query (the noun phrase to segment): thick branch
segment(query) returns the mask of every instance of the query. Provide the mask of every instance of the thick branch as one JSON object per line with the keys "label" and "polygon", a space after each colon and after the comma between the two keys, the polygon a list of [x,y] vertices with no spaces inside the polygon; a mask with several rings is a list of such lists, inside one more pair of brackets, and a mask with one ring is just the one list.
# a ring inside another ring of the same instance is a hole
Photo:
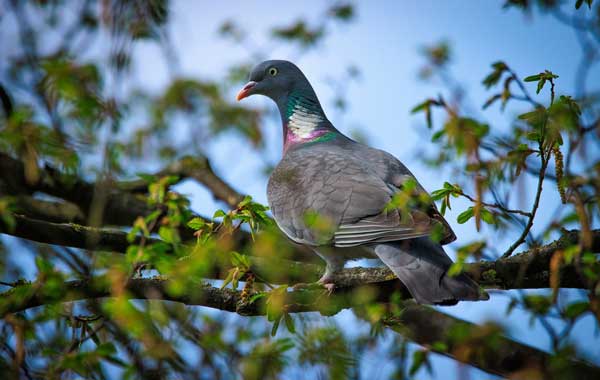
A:
{"label": "thick branch", "polygon": [[[500,328],[491,324],[477,325],[449,316],[430,308],[409,304],[404,307],[400,315],[383,319],[383,325],[413,341],[434,351],[458,361],[472,365],[486,372],[509,378],[519,379],[530,378],[557,379],[576,379],[583,380],[600,378],[600,368],[574,358],[567,359],[563,366],[556,365],[557,360],[552,360],[552,356],[542,351],[527,345],[516,342],[503,335]],[[451,333],[459,330],[463,335]]]}
{"label": "thick branch", "polygon": [[16,213],[22,213],[36,219],[42,220],[50,222],[55,222],[59,223],[63,222],[83,224],[85,221],[85,217],[79,208],[71,202],[62,202],[50,201],[38,199],[28,195],[17,195],[15,198]]}
{"label": "thick branch", "polygon": [[[3,184],[3,191],[15,195],[24,195],[42,192],[68,201],[78,206],[87,218],[94,204],[94,199],[98,186],[73,176],[67,176],[48,166],[40,169],[40,178],[36,183],[30,183],[25,177],[23,163],[0,151],[0,180]],[[103,207],[102,222],[111,225],[131,225],[138,216],[144,216],[154,211],[149,208],[144,198],[125,192],[117,191],[108,189],[108,193]]]}
{"label": "thick branch", "polygon": [[[94,195],[96,191],[96,185],[79,178],[71,176],[66,176],[49,166],[40,169],[40,179],[35,183],[29,183],[24,176],[25,171],[22,162],[0,151],[0,194],[7,194],[21,196],[27,196],[37,192],[45,193],[66,200],[75,205],[82,211],[87,221],[94,203]],[[148,206],[145,197],[131,192],[115,189],[107,189],[101,216],[103,224],[121,226],[131,226],[137,217],[146,216],[156,210]],[[213,187],[228,204],[243,197],[232,189],[213,174],[214,178],[210,174],[213,170],[203,169]],[[251,241],[250,234],[238,228],[233,235],[232,243],[239,251]],[[294,246],[294,257],[310,260],[316,257],[304,247]],[[181,227],[180,233],[184,239],[192,238],[193,231],[185,227]],[[31,237],[26,237],[32,240],[56,244],[38,237],[33,232]],[[34,212],[25,215],[36,217],[42,217],[38,213]],[[66,242],[65,245],[84,248],[79,245]],[[72,222],[69,218],[60,221],[65,222]],[[111,250],[122,251],[118,247]],[[52,221],[59,221],[54,218],[48,218]],[[200,171],[196,171],[194,175],[199,175]],[[193,171],[189,167],[187,171]]]}
{"label": "thick branch", "polygon": [[[570,231],[558,240],[547,245],[525,251],[513,256],[493,261],[486,261],[465,264],[465,271],[484,287],[500,289],[533,289],[550,287],[550,261],[554,253],[578,242],[579,238],[579,231]],[[130,244],[127,240],[127,233],[118,230],[102,229],[72,224],[45,222],[14,214],[16,224],[13,230],[0,223],[0,232],[38,242],[80,248],[124,252]],[[277,259],[267,259],[253,258],[255,266],[254,270],[264,278],[274,283],[307,282],[316,281],[322,273],[323,267],[317,265]],[[343,271],[333,279],[339,288],[351,287],[367,283],[376,283],[397,282],[393,273],[388,268],[351,268]],[[572,264],[561,267],[560,286],[564,288],[587,288]],[[290,269],[301,268],[290,277],[282,277],[281,270],[269,270],[273,265]],[[595,252],[600,251],[600,230],[594,230],[592,247]],[[221,277],[224,268],[217,268],[211,275],[217,278]],[[157,243],[159,239],[146,239],[146,244]],[[274,273],[281,274],[274,278]]]}
{"label": "thick branch", "polygon": [[[0,232],[18,237],[43,243],[86,249],[126,252],[127,248],[130,244],[127,240],[127,234],[119,230],[103,229],[86,226],[70,223],[54,223],[42,221],[17,214],[12,214],[15,222],[14,228],[7,226],[0,222]],[[147,245],[161,240],[149,238],[145,240]]]}
{"label": "thick branch", "polygon": [[[202,156],[193,157],[189,156],[185,156],[162,170],[155,174],[156,177],[171,176],[178,176],[180,180],[191,178],[203,185],[212,193],[215,198],[224,202],[230,207],[235,208],[239,202],[243,200],[244,196],[236,191],[232,186],[215,174],[207,158]],[[147,188],[148,184],[144,179],[127,182],[121,182],[118,186],[125,191],[143,191]]]}
{"label": "thick branch", "polygon": [[[444,342],[446,348],[442,345],[436,345],[437,352],[463,362],[502,376],[514,376],[532,368],[544,372],[551,360],[551,356],[545,352],[511,340],[488,326],[480,326],[452,317],[428,307],[418,306],[410,302],[405,302],[400,316],[389,317],[382,320],[382,324],[423,346],[430,347],[437,342]],[[156,299],[214,308],[247,316],[265,315],[265,297],[250,305],[242,296],[242,292],[226,289],[219,289],[206,284],[201,284],[183,294],[170,293],[169,281],[161,278],[151,279],[132,279],[125,285],[130,297],[136,299]],[[61,292],[44,293],[43,286],[36,283],[20,285],[13,289],[0,295],[0,316],[55,302],[80,300],[84,299],[110,297],[111,283],[105,280],[101,281],[78,280],[65,283]],[[353,292],[343,292],[330,296],[323,290],[302,290],[287,293],[284,309],[290,313],[316,311],[329,315],[348,307],[356,307],[360,315],[364,300]],[[581,379],[591,379],[600,377],[600,369],[572,358],[564,370],[570,375],[575,375]],[[470,330],[468,341],[458,339],[451,333],[459,327]],[[465,347],[471,347],[470,351],[464,351]]]}

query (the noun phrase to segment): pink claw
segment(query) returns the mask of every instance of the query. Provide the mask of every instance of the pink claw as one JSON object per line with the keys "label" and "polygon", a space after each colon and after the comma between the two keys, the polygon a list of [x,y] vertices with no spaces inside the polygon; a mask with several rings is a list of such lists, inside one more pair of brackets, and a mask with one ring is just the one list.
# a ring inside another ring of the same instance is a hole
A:
{"label": "pink claw", "polygon": [[332,294],[335,288],[335,284],[333,283],[323,283],[322,285],[326,288],[330,296]]}

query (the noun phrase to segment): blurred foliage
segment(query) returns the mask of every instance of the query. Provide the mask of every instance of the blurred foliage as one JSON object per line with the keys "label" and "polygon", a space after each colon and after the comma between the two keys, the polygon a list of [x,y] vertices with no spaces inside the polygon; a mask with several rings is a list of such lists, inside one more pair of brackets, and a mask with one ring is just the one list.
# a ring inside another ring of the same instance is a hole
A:
{"label": "blurred foliage", "polygon": [[[426,61],[420,71],[423,80],[440,82],[446,93],[425,100],[414,107],[413,113],[423,113],[428,128],[434,131],[430,138],[439,150],[426,153],[426,161],[437,169],[443,168],[458,174],[458,183],[445,182],[443,188],[432,192],[432,198],[440,202],[444,214],[459,197],[473,204],[458,212],[457,223],[473,221],[477,229],[485,227],[489,236],[508,237],[510,245],[505,252],[497,251],[498,246],[478,240],[458,246],[456,261],[450,270],[451,274],[461,273],[468,258],[509,256],[523,244],[533,247],[542,245],[547,239],[559,236],[568,228],[580,230],[580,242],[554,254],[550,266],[551,292],[540,294],[519,293],[511,295],[507,314],[518,308],[530,314],[530,324],[539,323],[547,331],[559,361],[575,348],[568,335],[582,315],[595,315],[597,327],[600,316],[596,307],[600,299],[599,256],[591,250],[592,226],[597,226],[600,215],[599,191],[600,187],[600,101],[590,75],[590,67],[599,59],[582,58],[580,65],[586,68],[576,73],[576,85],[571,94],[561,88],[570,88],[559,75],[545,68],[536,74],[515,72],[509,62],[498,61],[492,64],[490,73],[482,79],[482,85],[493,94],[481,104],[470,104],[458,79],[451,74],[451,46],[445,41],[421,50]],[[573,2],[575,12],[555,1],[506,1],[505,7],[516,7],[531,13],[536,7],[576,30],[582,43],[584,57],[592,57],[599,49],[598,6],[591,1],[584,2],[591,11],[580,9],[584,1]],[[560,300],[558,283],[566,263],[574,264],[589,289],[578,297]],[[506,116],[508,126],[492,126],[477,109],[491,110],[496,104]]]}
{"label": "blurred foliage", "polygon": [[[238,139],[262,154],[266,143],[261,126],[270,115],[262,109],[250,109],[233,102],[232,91],[244,82],[253,63],[268,55],[253,45],[237,20],[223,20],[218,35],[252,52],[252,57],[225,68],[221,77],[198,78],[181,75],[168,32],[172,3],[165,1],[86,0],[79,2],[9,0],[0,27],[10,38],[0,83],[3,113],[0,119],[0,152],[22,161],[24,180],[32,189],[14,190],[13,184],[0,182],[0,223],[10,231],[16,228],[24,197],[81,209],[85,225],[70,225],[80,229],[109,225],[127,233],[126,255],[32,243],[22,246],[0,243],[3,296],[0,307],[32,298],[39,291],[48,305],[5,317],[0,323],[0,377],[5,378],[212,378],[275,379],[300,370],[305,377],[340,379],[363,377],[361,358],[367,355],[385,356],[398,379],[410,379],[431,367],[431,356],[449,349],[443,341],[421,350],[382,327],[379,321],[387,314],[402,314],[398,305],[373,304],[374,292],[367,289],[352,295],[364,305],[371,331],[353,331],[312,314],[294,314],[285,298],[290,276],[277,262],[268,268],[269,280],[255,269],[251,258],[290,258],[292,248],[277,232],[264,206],[244,196],[207,218],[192,212],[188,198],[174,189],[177,184],[193,175],[152,170],[186,156],[203,157],[221,136]],[[455,56],[448,41],[421,49],[426,61],[420,73],[424,80],[440,79],[448,93],[419,103],[412,112],[424,113],[437,153],[428,160],[440,168],[450,167],[460,174],[431,194],[444,215],[461,197],[472,203],[459,213],[457,223],[470,223],[487,233],[515,236],[507,255],[524,243],[533,248],[567,228],[581,229],[581,244],[564,249],[554,260],[550,276],[556,285],[563,265],[575,264],[589,286],[585,298],[559,303],[558,285],[546,294],[512,293],[508,313],[518,307],[548,329],[558,365],[575,349],[568,333],[585,315],[600,315],[599,262],[590,249],[591,228],[598,219],[600,182],[598,96],[588,92],[563,93],[559,74],[541,67],[539,73],[515,73],[508,62],[497,61],[482,85],[494,93],[482,105],[485,110],[496,105],[519,114],[508,128],[493,126],[477,112],[466,112],[464,90],[449,72]],[[241,302],[247,305],[264,302],[267,318],[245,317],[156,300],[137,301],[127,285],[136,279],[170,279],[166,294],[196,300],[206,283],[241,291]],[[292,46],[300,54],[319,47],[336,26],[354,21],[357,7],[342,1],[326,5],[317,18],[302,18],[270,28],[267,34],[271,46]],[[133,80],[136,46],[147,44],[162,49],[170,73],[167,84],[153,92]],[[474,332],[459,324],[449,332],[457,358],[477,354],[477,347],[494,347],[503,327],[489,324]],[[478,240],[461,245],[449,275],[459,274],[468,260],[497,255],[492,245]],[[350,65],[328,81],[334,91],[333,108],[338,112],[347,112],[346,84],[361,75],[357,67]],[[543,183],[555,182],[544,190],[563,202],[547,225],[532,231]],[[65,280],[91,281],[90,288],[110,288],[110,296],[69,303]],[[586,12],[584,23],[596,25],[587,32],[597,37],[590,49],[598,50],[598,6],[594,1],[574,1],[575,15]],[[504,5],[530,12],[537,8],[563,19],[565,9],[554,1],[507,1]],[[136,212],[131,199],[139,201],[146,210],[120,223],[108,208],[113,189],[133,189],[117,195],[125,211]],[[430,202],[425,194],[414,197],[415,183],[407,183],[389,207],[415,207]],[[531,209],[517,207],[513,195],[521,180],[537,189]],[[234,251],[237,232],[247,232],[251,243]],[[327,231],[327,222],[312,214],[305,217],[317,227]],[[22,248],[33,252],[35,269],[20,256]],[[549,317],[563,321],[561,332],[546,322]],[[47,190],[59,183],[65,199]],[[213,189],[224,185],[213,178]],[[207,165],[198,164],[196,170],[208,170]],[[91,189],[82,185],[83,180],[94,184]]]}

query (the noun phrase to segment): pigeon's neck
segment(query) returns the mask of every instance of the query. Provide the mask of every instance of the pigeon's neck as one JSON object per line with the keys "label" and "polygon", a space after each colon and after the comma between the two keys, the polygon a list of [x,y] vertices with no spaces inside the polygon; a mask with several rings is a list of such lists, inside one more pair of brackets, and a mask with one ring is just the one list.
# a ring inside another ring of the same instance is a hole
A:
{"label": "pigeon's neck", "polygon": [[304,91],[293,91],[278,103],[278,105],[282,119],[284,144],[283,145],[284,151],[298,144],[330,140],[335,137],[337,131],[331,124],[326,117],[318,100],[312,89]]}

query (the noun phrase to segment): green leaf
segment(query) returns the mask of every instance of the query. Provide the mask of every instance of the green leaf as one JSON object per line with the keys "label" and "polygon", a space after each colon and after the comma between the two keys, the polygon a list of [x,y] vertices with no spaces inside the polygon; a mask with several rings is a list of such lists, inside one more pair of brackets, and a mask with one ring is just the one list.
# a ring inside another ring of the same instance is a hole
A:
{"label": "green leaf", "polygon": [[553,303],[551,297],[552,296],[536,295],[526,295],[523,299],[525,306],[535,314],[544,315],[548,312]]}
{"label": "green leaf", "polygon": [[162,213],[162,211],[160,210],[156,210],[144,218],[144,221],[148,224],[150,223],[159,217]]}
{"label": "green leaf", "polygon": [[281,320],[281,316],[280,318],[277,318],[274,322],[271,331],[271,335],[273,338],[276,334]]}
{"label": "green leaf", "polygon": [[284,319],[286,327],[287,328],[289,332],[294,334],[296,332],[294,322],[290,314],[288,313],[284,313]]}
{"label": "green leaf", "polygon": [[[429,235],[431,240],[439,243],[444,237],[446,232],[441,224],[442,223],[436,223],[435,225],[434,223],[432,230],[431,230]],[[445,207],[444,209],[445,201],[442,205],[443,212],[444,211],[445,213]]]}
{"label": "green leaf", "polygon": [[285,28],[276,28],[272,30],[273,36],[280,39],[296,42],[306,47],[313,45],[319,41],[325,35],[325,30],[323,26],[312,28],[303,20],[299,20],[294,24]]}
{"label": "green leaf", "polygon": [[441,129],[433,134],[431,140],[432,142],[436,142],[437,141],[446,133],[445,129]]}
{"label": "green leaf", "polygon": [[492,212],[484,208],[481,208],[480,213],[481,219],[485,222],[489,224],[495,224],[496,222],[495,218]]}
{"label": "green leaf", "polygon": [[425,113],[426,121],[428,128],[432,128],[432,119],[431,106],[434,105],[440,105],[440,102],[433,99],[428,99],[423,102],[415,106],[411,111],[412,114],[422,111]]}
{"label": "green leaf", "polygon": [[227,215],[226,214],[225,211],[224,211],[220,209],[218,210],[214,213],[213,218],[223,217]]}
{"label": "green leaf", "polygon": [[515,308],[517,306],[518,302],[517,300],[513,298],[508,305],[505,314],[507,316],[509,316]]}
{"label": "green leaf", "polygon": [[532,75],[525,78],[524,79],[525,82],[533,82],[537,81],[538,82],[537,86],[536,93],[540,94],[539,93],[543,88],[547,80],[551,82],[555,79],[559,77],[559,76],[555,74],[548,70],[545,70],[545,71],[538,74]]}
{"label": "green leaf", "polygon": [[137,234],[140,230],[140,227],[138,226],[134,226],[127,234],[126,238],[128,242],[130,244],[134,242],[136,238]]}
{"label": "green leaf", "polygon": [[238,208],[242,208],[248,205],[252,202],[252,198],[250,195],[246,195],[242,201],[238,203]]}
{"label": "green leaf", "polygon": [[452,263],[447,272],[447,275],[451,277],[457,276],[458,275],[463,272],[464,262],[457,261],[457,262]]}
{"label": "green leaf", "polygon": [[451,192],[447,189],[440,189],[432,192],[431,195],[432,200],[439,200],[447,196]]}
{"label": "green leaf", "polygon": [[544,78],[539,81],[537,87],[536,92],[538,95],[543,88],[545,84],[546,80],[545,78]]}
{"label": "green leaf", "polygon": [[542,107],[539,107],[533,111],[521,114],[517,117],[525,122],[529,125],[535,129],[533,130],[538,132],[542,130],[545,124],[548,119],[548,112],[546,108]]}
{"label": "green leaf", "polygon": [[448,346],[445,342],[437,341],[438,342],[434,342],[431,346],[431,349],[435,351],[442,352],[447,352],[448,350]]}
{"label": "green leaf", "polygon": [[112,355],[111,356],[107,356],[106,359],[107,361],[111,362],[111,363],[121,367],[127,367],[128,365],[126,362],[116,356]]}
{"label": "green leaf", "polygon": [[158,234],[162,240],[166,242],[166,243],[170,243],[175,244],[179,242],[179,239],[177,231],[174,228],[166,226],[161,226],[159,229]]}
{"label": "green leaf", "polygon": [[493,70],[482,82],[485,87],[489,88],[496,84],[501,79],[502,75],[508,68],[508,67],[503,61],[499,61],[492,64]]}
{"label": "green leaf", "polygon": [[424,110],[430,106],[431,102],[431,100],[429,99],[419,104],[418,104],[412,108],[410,112],[413,114]]}
{"label": "green leaf", "polygon": [[140,173],[135,174],[147,183],[152,183],[157,181],[157,177],[153,175],[150,174]]}
{"label": "green leaf", "polygon": [[240,253],[234,251],[232,252],[231,253],[231,259],[232,265],[239,268],[244,271],[247,271],[250,267],[250,261],[248,257],[248,256],[240,254]]}
{"label": "green leaf", "polygon": [[248,303],[251,304],[258,300],[258,299],[266,297],[269,294],[266,292],[262,292],[253,295],[249,298]]}
{"label": "green leaf", "polygon": [[202,218],[196,217],[192,219],[187,223],[187,225],[188,227],[194,230],[198,230],[202,228],[206,223]]}
{"label": "green leaf", "polygon": [[224,289],[227,285],[233,281],[235,272],[236,272],[236,268],[233,268],[228,271],[228,275],[226,277],[223,281],[222,286],[221,284],[221,289]]}
{"label": "green leaf", "polygon": [[569,304],[565,309],[564,314],[567,318],[571,318],[574,319],[578,317],[585,312],[589,310],[590,310],[590,305],[588,301],[580,301]]}
{"label": "green leaf", "polygon": [[104,343],[103,343],[97,347],[96,351],[99,355],[104,356],[112,355],[116,353],[116,349],[113,343],[111,342],[106,342]]}
{"label": "green leaf", "polygon": [[459,214],[457,218],[457,222],[460,224],[463,224],[473,217],[474,213],[474,211],[473,207],[469,207],[469,208],[460,214]]}
{"label": "green leaf", "polygon": [[441,215],[444,216],[445,216],[446,209],[449,208],[449,203],[447,199],[443,199],[440,210]]}
{"label": "green leaf", "polygon": [[532,75],[525,78],[524,79],[525,82],[530,82],[539,81],[541,77],[541,74],[535,74],[537,75]]}
{"label": "green leaf", "polygon": [[36,266],[39,272],[42,273],[48,273],[52,271],[53,270],[53,266],[51,262],[40,256],[36,256],[35,259]]}
{"label": "green leaf", "polygon": [[409,374],[410,376],[414,376],[419,369],[424,365],[428,365],[428,351],[422,350],[418,350],[414,352],[411,366],[409,370]]}
{"label": "green leaf", "polygon": [[339,4],[341,5],[336,5],[329,10],[331,11],[329,11],[333,16],[334,17],[343,21],[349,21],[354,15],[354,9],[353,5],[349,4]]}

